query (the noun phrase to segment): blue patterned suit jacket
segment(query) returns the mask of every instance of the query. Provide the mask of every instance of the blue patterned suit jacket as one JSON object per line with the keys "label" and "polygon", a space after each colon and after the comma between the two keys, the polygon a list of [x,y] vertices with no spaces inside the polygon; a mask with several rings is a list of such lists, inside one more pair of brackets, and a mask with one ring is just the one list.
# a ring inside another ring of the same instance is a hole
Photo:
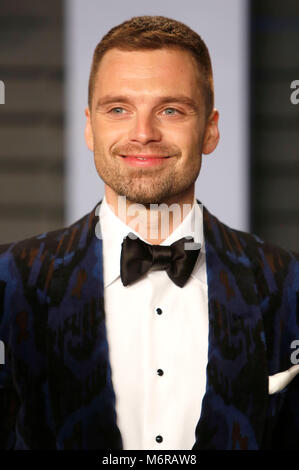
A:
{"label": "blue patterned suit jacket", "polygon": [[[105,324],[103,287],[102,242],[98,235],[98,204],[92,211],[68,227],[17,242],[0,246],[0,338],[5,346],[5,364],[0,366],[0,447],[7,449],[122,449],[122,438],[116,422],[115,397],[112,383]],[[299,375],[280,393],[268,395],[268,376],[285,370],[292,366],[290,361],[292,340],[299,339],[299,255],[265,243],[253,235],[232,229],[223,224],[204,207],[204,231],[206,251],[209,309],[209,343],[206,392],[203,399],[202,410],[195,432],[193,450],[208,449],[299,449]]]}

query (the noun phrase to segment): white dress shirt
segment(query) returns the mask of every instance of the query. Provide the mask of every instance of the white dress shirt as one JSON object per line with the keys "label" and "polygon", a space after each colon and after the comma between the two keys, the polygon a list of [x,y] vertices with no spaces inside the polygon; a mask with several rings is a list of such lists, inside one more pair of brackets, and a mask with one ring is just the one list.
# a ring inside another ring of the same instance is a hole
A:
{"label": "white dress shirt", "polygon": [[104,295],[107,335],[113,387],[116,397],[117,424],[121,433],[124,450],[187,450],[192,448],[195,442],[195,429],[200,416],[202,399],[205,392],[208,348],[208,298],[205,253],[203,230],[202,207],[194,200],[193,207],[183,221],[161,245],[168,245],[185,236],[190,235],[190,222],[196,219],[199,227],[199,235],[197,239],[202,245],[200,253],[190,278],[183,288],[178,287],[170,279],[165,271],[150,271],[138,281],[128,286],[123,286],[120,276],[120,264],[121,246],[123,239],[129,232],[133,232],[142,239],[140,235],[116,216],[107,203],[104,196],[100,209],[100,220],[103,243]]}

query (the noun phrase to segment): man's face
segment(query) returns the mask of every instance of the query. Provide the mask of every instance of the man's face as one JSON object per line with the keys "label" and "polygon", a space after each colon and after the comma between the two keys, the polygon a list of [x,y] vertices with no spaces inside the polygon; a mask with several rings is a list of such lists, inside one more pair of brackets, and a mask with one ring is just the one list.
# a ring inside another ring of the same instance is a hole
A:
{"label": "man's face", "polygon": [[195,61],[189,52],[178,49],[164,49],[155,50],[127,51],[111,49],[103,57],[96,76],[91,111],[87,107],[85,112],[87,119],[85,136],[88,147],[93,151],[96,168],[100,176],[114,195],[126,196],[130,201],[145,204],[171,201],[193,190],[195,181],[200,171],[202,153],[210,153],[216,147],[219,137],[217,125],[218,119],[218,111],[214,110],[208,121],[206,118],[204,100],[199,84],[198,71]]}

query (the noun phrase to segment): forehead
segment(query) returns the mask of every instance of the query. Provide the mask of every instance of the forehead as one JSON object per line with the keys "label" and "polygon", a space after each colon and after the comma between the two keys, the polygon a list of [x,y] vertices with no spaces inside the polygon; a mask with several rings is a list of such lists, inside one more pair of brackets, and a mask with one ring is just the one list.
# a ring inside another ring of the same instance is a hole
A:
{"label": "forehead", "polygon": [[107,51],[104,55],[99,65],[94,84],[94,90],[95,94],[119,91],[120,87],[124,92],[127,87],[127,89],[146,93],[146,91],[152,92],[155,88],[160,92],[171,93],[175,91],[185,92],[194,98],[199,92],[199,72],[196,61],[190,52],[176,48],[165,48],[154,50],[147,50],[125,51],[114,48]]}

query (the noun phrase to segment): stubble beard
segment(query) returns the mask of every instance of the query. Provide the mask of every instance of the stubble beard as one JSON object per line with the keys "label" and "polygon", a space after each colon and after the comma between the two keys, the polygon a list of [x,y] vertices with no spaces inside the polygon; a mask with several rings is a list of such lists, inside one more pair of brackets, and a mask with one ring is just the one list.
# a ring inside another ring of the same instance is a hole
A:
{"label": "stubble beard", "polygon": [[137,169],[129,167],[122,169],[121,162],[117,162],[116,159],[109,156],[107,159],[103,151],[95,148],[94,155],[94,159],[96,168],[99,175],[106,185],[108,185],[117,195],[124,196],[131,202],[145,205],[152,204],[160,204],[185,192],[193,185],[196,180],[200,170],[200,162],[193,158],[193,164],[189,166],[183,174],[178,174],[173,165],[168,168],[156,169],[158,168],[139,168]]}

